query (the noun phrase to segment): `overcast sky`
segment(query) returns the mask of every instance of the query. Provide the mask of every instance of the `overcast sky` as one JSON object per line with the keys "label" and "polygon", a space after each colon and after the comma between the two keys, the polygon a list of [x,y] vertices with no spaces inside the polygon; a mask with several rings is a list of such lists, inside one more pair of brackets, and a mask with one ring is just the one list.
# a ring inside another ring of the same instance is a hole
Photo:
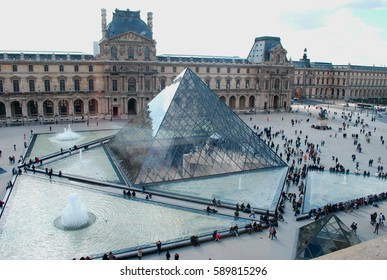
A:
{"label": "overcast sky", "polygon": [[1,5],[0,14],[0,25],[1,31],[0,50],[49,51],[79,51],[93,54],[93,42],[101,40],[101,8],[107,9],[107,21],[110,22],[115,9],[141,11],[141,18],[146,22],[147,12],[153,12],[153,36],[157,43],[157,54],[213,55],[220,56],[238,56],[246,58],[257,36],[276,36],[281,38],[282,45],[288,52],[287,59],[297,60],[302,57],[304,48],[308,49],[308,56],[312,61],[329,62],[340,64],[387,66],[387,0],[279,0],[275,1],[247,0],[230,1],[224,0],[91,0],[49,0],[4,0]]}

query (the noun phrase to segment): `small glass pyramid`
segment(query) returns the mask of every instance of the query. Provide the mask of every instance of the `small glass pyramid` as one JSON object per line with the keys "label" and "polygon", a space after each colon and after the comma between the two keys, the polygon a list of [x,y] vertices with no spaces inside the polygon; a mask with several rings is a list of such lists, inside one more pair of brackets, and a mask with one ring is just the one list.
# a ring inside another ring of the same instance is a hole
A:
{"label": "small glass pyramid", "polygon": [[325,217],[300,228],[298,238],[296,259],[312,259],[339,250],[361,243],[360,239],[352,232],[349,229],[336,215],[330,214]]}
{"label": "small glass pyramid", "polygon": [[208,87],[205,83],[187,67],[171,84],[162,91],[145,107],[143,111],[118,132],[108,143],[109,148],[132,185],[140,185],[153,183],[247,171],[270,167],[287,166],[280,157],[274,152],[223,102]]}

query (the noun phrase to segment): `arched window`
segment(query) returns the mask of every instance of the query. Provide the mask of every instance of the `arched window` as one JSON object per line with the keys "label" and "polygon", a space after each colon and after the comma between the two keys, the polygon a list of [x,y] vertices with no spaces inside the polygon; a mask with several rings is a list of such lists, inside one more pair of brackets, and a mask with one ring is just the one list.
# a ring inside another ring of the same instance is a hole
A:
{"label": "arched window", "polygon": [[231,96],[229,100],[229,106],[231,109],[235,109],[236,107],[236,100],[235,96]]}
{"label": "arched window", "polygon": [[83,114],[83,106],[84,108],[83,101],[80,99],[76,99],[73,104],[74,108],[74,113],[75,115],[79,115]]}
{"label": "arched window", "polygon": [[4,103],[2,102],[0,102],[0,118],[5,118],[6,116],[6,108]]}
{"label": "arched window", "polygon": [[112,46],[111,49],[111,59],[117,59],[117,48],[114,46]]}
{"label": "arched window", "polygon": [[44,116],[53,116],[54,114],[54,106],[53,102],[49,100],[45,100],[43,103],[43,112]]}
{"label": "arched window", "polygon": [[246,103],[246,99],[245,96],[241,96],[239,99],[239,108],[240,110],[244,110],[246,106],[245,101]]}
{"label": "arched window", "polygon": [[33,117],[38,115],[38,105],[36,101],[32,100],[27,103],[27,114],[29,117]]}
{"label": "arched window", "polygon": [[266,90],[269,89],[269,80],[267,80],[269,79],[265,80],[265,88]]}
{"label": "arched window", "polygon": [[144,52],[144,58],[145,60],[149,60],[150,58],[150,49],[147,47],[145,47]]}
{"label": "arched window", "polygon": [[129,47],[128,50],[128,59],[134,59],[134,48],[133,47]]}
{"label": "arched window", "polygon": [[88,101],[89,109],[89,113],[90,115],[94,115],[98,114],[98,101],[96,99],[92,99]]}

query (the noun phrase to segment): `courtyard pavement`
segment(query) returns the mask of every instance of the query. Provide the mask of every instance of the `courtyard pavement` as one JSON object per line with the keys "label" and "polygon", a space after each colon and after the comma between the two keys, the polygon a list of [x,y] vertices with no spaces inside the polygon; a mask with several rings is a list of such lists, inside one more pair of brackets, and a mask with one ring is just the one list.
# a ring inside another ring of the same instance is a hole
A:
{"label": "courtyard pavement", "polygon": [[[355,171],[355,164],[352,160],[351,154],[356,154],[360,170],[370,171],[371,177],[377,170],[377,165],[383,165],[387,169],[387,144],[382,145],[380,137],[387,138],[387,117],[384,113],[376,116],[376,121],[371,121],[374,115],[366,111],[355,110],[354,104],[344,108],[344,103],[312,105],[293,104],[291,113],[287,112],[250,115],[239,115],[243,120],[252,128],[259,132],[266,128],[271,127],[273,133],[283,130],[287,138],[295,140],[299,135],[302,144],[300,148],[305,151],[304,139],[308,134],[308,142],[319,144],[321,149],[320,164],[325,165],[325,171],[336,164],[332,157],[337,157],[339,162],[352,173]],[[225,239],[220,242],[209,242],[197,247],[188,247],[180,248],[170,252],[172,256],[178,251],[182,260],[203,260],[207,259],[230,260],[289,260],[294,259],[298,232],[299,228],[311,222],[311,220],[296,221],[291,205],[288,201],[285,207],[284,221],[280,222],[277,231],[278,239],[269,240],[267,230],[249,235],[245,234],[235,237]],[[9,163],[8,156],[15,156],[17,162],[19,158],[24,152],[24,141],[28,140],[31,134],[31,129],[35,133],[48,133],[51,126],[53,132],[62,132],[66,124],[56,124],[54,125],[37,125],[0,128],[0,149],[2,153],[0,160],[0,167],[7,172],[0,174],[0,200],[4,200],[6,184],[11,178],[11,171],[14,165]],[[387,214],[387,201],[379,202],[379,208],[364,206],[352,212],[338,212],[337,216],[348,226],[353,222],[358,222],[357,234],[362,242],[378,239],[383,253],[372,252],[365,256],[357,255],[351,255],[352,259],[387,259],[386,228],[382,226],[379,231],[379,235],[373,233],[374,229],[370,224],[370,213],[375,211]],[[73,131],[97,130],[102,129],[118,129],[125,125],[127,121],[118,120],[108,121],[99,120],[98,125],[94,120],[87,127],[86,123],[75,123],[71,125]],[[318,130],[311,128],[312,124],[317,124],[317,118],[320,108],[315,106],[323,106],[328,112],[330,130]],[[365,135],[359,132],[363,125],[355,126],[354,121],[358,118],[363,121],[366,133],[371,132],[370,143],[366,142]],[[363,149],[361,153],[356,152],[356,147],[353,143],[352,134],[358,134]],[[160,255],[155,254],[145,255],[142,259],[165,259],[164,252]],[[283,141],[280,136],[271,140],[280,146],[279,152],[283,151]],[[347,122],[343,116],[353,112],[352,123]],[[291,186],[288,191],[299,194],[297,186]],[[341,130],[343,122],[349,123],[349,127],[345,131]],[[165,198],[154,196],[153,201],[165,201]],[[373,166],[367,166],[370,159],[374,160]],[[219,209],[220,212],[228,213],[228,209]],[[293,127],[291,123],[292,119],[296,121]],[[343,133],[347,133],[347,137],[343,138]],[[321,146],[321,140],[325,142],[324,146]],[[381,156],[381,163],[376,162]],[[184,202],[178,202],[185,205],[189,204]]]}

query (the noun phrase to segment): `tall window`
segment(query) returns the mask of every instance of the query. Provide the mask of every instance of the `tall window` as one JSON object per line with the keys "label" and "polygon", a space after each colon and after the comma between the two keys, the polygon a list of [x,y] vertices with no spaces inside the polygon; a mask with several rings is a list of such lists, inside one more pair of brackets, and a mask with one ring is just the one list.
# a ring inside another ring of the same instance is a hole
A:
{"label": "tall window", "polygon": [[29,87],[29,91],[31,92],[35,92],[35,80],[31,79],[29,81],[28,79]]}
{"label": "tall window", "polygon": [[59,65],[59,70],[60,72],[64,72],[64,66],[63,65]]}
{"label": "tall window", "polygon": [[219,89],[220,89],[220,79],[217,79],[216,82],[216,88]]}
{"label": "tall window", "polygon": [[280,56],[278,53],[275,57],[275,63],[278,64],[280,63]]}
{"label": "tall window", "polygon": [[226,89],[230,89],[231,80],[229,79],[227,79],[226,82]]}
{"label": "tall window", "polygon": [[49,66],[48,65],[44,65],[44,72],[48,72],[49,70]]}
{"label": "tall window", "polygon": [[0,93],[3,93],[4,92],[3,85],[3,80],[0,80]]}
{"label": "tall window", "polygon": [[210,73],[210,67],[207,67],[206,70],[207,73]]}
{"label": "tall window", "polygon": [[74,79],[74,91],[80,91],[80,80],[78,79]]}
{"label": "tall window", "polygon": [[64,79],[60,79],[59,82],[59,91],[63,92],[63,91],[67,90],[65,88],[65,80]]}
{"label": "tall window", "polygon": [[131,92],[135,92],[136,90],[136,82],[135,78],[131,77],[130,79],[129,77],[128,84],[128,91]]}
{"label": "tall window", "polygon": [[128,59],[134,59],[134,48],[132,47],[128,47]]}
{"label": "tall window", "polygon": [[33,65],[28,65],[28,70],[29,72],[33,72]]}
{"label": "tall window", "polygon": [[275,88],[277,90],[281,89],[280,88],[280,80],[279,79],[275,79],[274,89]]}
{"label": "tall window", "polygon": [[165,79],[161,79],[160,82],[160,86],[162,91],[165,87],[166,85],[166,83]]}
{"label": "tall window", "polygon": [[245,83],[246,81],[245,88],[248,89],[250,88],[250,80],[246,80]]}
{"label": "tall window", "polygon": [[79,65],[74,65],[74,72],[79,72]]}
{"label": "tall window", "polygon": [[176,73],[176,69],[177,71],[176,67],[173,67],[173,73]]}
{"label": "tall window", "polygon": [[231,69],[229,68],[227,68],[227,73],[230,73],[231,71]]}
{"label": "tall window", "polygon": [[198,73],[199,73],[199,67],[195,67],[195,72]]}
{"label": "tall window", "polygon": [[236,88],[239,89],[240,87],[240,80],[236,80]]}
{"label": "tall window", "polygon": [[19,92],[19,80],[13,80],[13,91],[15,92]]}
{"label": "tall window", "polygon": [[237,73],[240,73],[240,68],[237,68]]}
{"label": "tall window", "polygon": [[111,59],[116,60],[117,58],[117,47],[113,46],[111,48]]}
{"label": "tall window", "polygon": [[50,90],[50,80],[49,79],[45,79],[44,82],[44,88],[45,92],[49,92]]}
{"label": "tall window", "polygon": [[90,65],[88,66],[89,72],[93,72],[93,65]]}
{"label": "tall window", "polygon": [[94,79],[90,78],[88,80],[88,90],[90,91],[94,91]]}
{"label": "tall window", "polygon": [[265,80],[265,88],[266,90],[269,89],[269,80]]}
{"label": "tall window", "polygon": [[206,79],[205,82],[208,87],[210,87],[210,79]]}
{"label": "tall window", "polygon": [[113,79],[112,82],[112,91],[118,91],[118,81],[115,79]]}
{"label": "tall window", "polygon": [[12,65],[12,70],[13,72],[17,72],[18,70],[17,65]]}
{"label": "tall window", "polygon": [[217,73],[220,73],[220,67],[217,67]]}
{"label": "tall window", "polygon": [[149,60],[150,58],[150,49],[147,47],[145,47],[144,50],[144,58],[145,60]]}

